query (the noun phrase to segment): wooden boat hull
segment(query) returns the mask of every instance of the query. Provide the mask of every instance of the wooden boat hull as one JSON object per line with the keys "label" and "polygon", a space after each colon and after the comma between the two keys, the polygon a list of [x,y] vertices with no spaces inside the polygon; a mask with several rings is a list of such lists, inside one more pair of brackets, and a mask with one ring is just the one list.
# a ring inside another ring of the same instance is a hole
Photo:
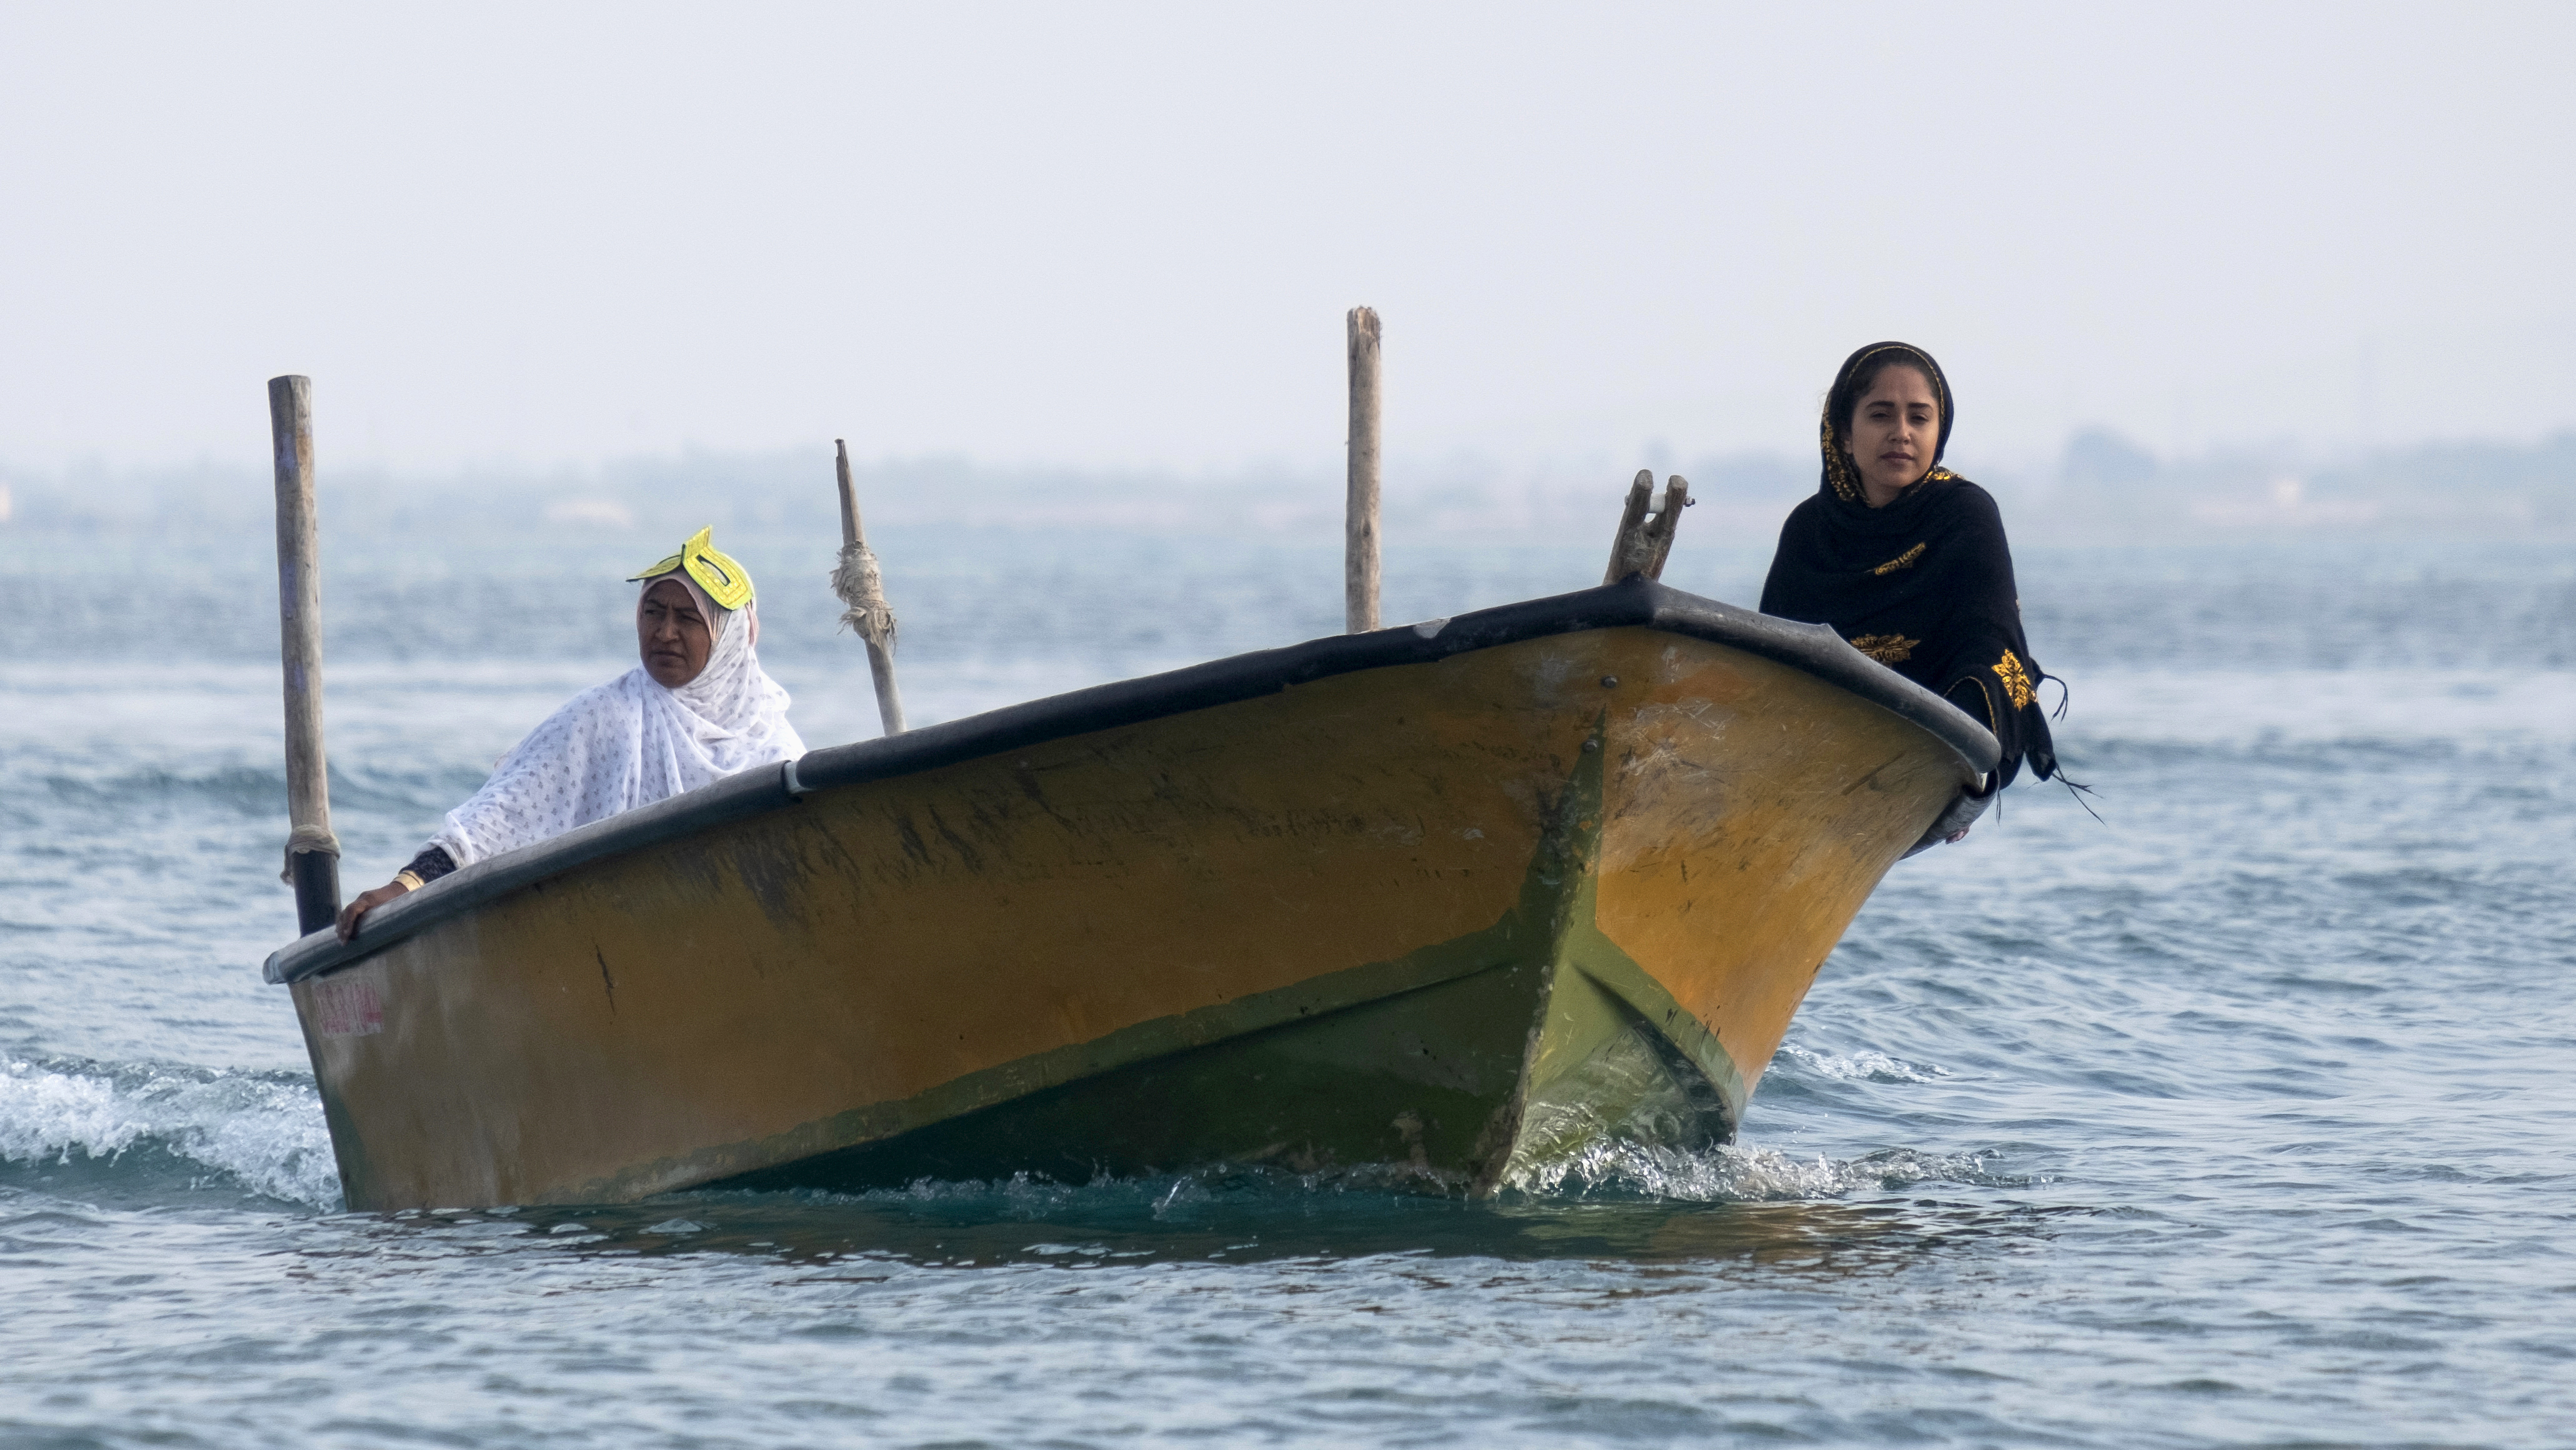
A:
{"label": "wooden boat hull", "polygon": [[617,1201],[708,1183],[846,1188],[1028,1171],[1071,1180],[1232,1160],[1315,1170],[1365,1166],[1486,1192],[1608,1137],[1685,1146],[1725,1141],[1820,964],[1887,868],[1959,803],[1993,758],[1982,730],[1823,634],[1637,583],[1446,622],[1273,652],[807,757],[470,869],[390,907],[351,948],[310,937],[271,962],[294,986],[352,1208]]}

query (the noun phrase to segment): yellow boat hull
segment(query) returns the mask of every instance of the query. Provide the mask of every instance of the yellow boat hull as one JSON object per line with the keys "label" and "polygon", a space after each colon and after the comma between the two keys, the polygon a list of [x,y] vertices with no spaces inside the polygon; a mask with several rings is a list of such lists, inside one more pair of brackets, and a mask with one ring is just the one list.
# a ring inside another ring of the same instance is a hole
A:
{"label": "yellow boat hull", "polygon": [[621,1201],[711,1183],[845,1187],[1029,1171],[1072,1180],[1233,1160],[1316,1170],[1370,1165],[1469,1191],[1492,1191],[1608,1138],[1686,1146],[1726,1140],[1824,959],[1881,876],[1978,783],[1980,730],[1867,675],[1879,667],[1667,624],[1688,596],[1631,583],[1548,631],[1438,642],[1447,625],[1385,632],[1391,663],[1336,641],[1355,669],[1308,662],[1264,689],[1176,686],[1127,685],[1129,706],[1029,712],[814,755],[493,863],[480,864],[388,908],[352,948],[310,937],[270,963],[294,987],[352,1208]]}

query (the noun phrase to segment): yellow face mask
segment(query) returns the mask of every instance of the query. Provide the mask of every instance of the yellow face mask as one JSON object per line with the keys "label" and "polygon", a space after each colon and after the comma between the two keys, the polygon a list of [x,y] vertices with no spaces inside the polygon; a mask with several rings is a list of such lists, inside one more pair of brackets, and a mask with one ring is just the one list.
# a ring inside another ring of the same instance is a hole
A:
{"label": "yellow face mask", "polygon": [[677,554],[664,559],[627,581],[636,582],[683,570],[704,590],[711,603],[728,611],[741,609],[753,596],[753,584],[748,574],[735,560],[711,547],[711,525],[692,536]]}

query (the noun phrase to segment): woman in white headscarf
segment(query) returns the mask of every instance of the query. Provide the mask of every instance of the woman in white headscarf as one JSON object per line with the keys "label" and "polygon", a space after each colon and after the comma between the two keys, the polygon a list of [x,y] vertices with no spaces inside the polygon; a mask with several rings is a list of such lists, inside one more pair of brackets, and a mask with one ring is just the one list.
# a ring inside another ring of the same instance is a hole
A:
{"label": "woman in white headscarf", "polygon": [[763,672],[754,651],[759,631],[752,581],[737,562],[711,548],[711,530],[701,530],[675,554],[635,577],[644,586],[636,605],[640,666],[571,699],[509,751],[477,794],[450,812],[427,846],[392,882],[359,895],[338,916],[338,936],[349,941],[366,912],[451,871],[755,767],[798,758],[806,748],[786,716],[790,696]]}

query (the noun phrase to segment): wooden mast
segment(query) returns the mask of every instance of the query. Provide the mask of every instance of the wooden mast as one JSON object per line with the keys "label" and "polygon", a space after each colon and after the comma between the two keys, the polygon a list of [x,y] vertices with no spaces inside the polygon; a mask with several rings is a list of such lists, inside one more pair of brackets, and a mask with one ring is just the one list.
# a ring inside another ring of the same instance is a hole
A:
{"label": "wooden mast", "polygon": [[287,791],[291,827],[282,877],[294,886],[300,932],[308,934],[332,926],[340,908],[339,844],[331,829],[323,718],[322,644],[319,615],[318,528],[315,498],[309,378],[289,375],[271,379],[268,386],[274,450]]}
{"label": "wooden mast", "polygon": [[1352,634],[1377,630],[1380,622],[1380,319],[1371,307],[1356,307],[1347,314],[1348,407],[1346,529],[1346,630]]}

